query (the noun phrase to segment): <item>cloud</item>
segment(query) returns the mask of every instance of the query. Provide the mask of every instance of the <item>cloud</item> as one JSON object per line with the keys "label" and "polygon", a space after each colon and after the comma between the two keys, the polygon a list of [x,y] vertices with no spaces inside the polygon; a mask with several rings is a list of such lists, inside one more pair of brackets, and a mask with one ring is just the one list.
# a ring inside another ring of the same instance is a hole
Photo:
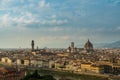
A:
{"label": "cloud", "polygon": [[[9,14],[4,14],[2,17],[1,15],[0,22],[1,27],[4,27],[2,28],[7,27],[12,27],[10,28],[14,27],[17,27],[17,25],[22,25],[23,26],[22,24],[26,25],[30,24],[34,24],[34,23],[38,22],[37,18],[32,14],[29,12],[25,12],[23,15],[19,16],[12,16]],[[16,25],[14,25],[15,23]]]}
{"label": "cloud", "polygon": [[58,25],[67,24],[68,22],[68,20],[66,19],[60,20],[62,19],[53,19],[49,20],[42,20],[41,19],[40,24],[45,25]]}
{"label": "cloud", "polygon": [[33,13],[28,12],[24,12],[26,13],[23,13],[23,15],[19,17],[14,18],[14,21],[18,23],[19,24],[24,24],[22,23],[26,24],[30,24],[33,23],[38,22],[38,19],[36,18],[37,17],[32,14]]}
{"label": "cloud", "polygon": [[60,42],[59,41],[69,40],[70,38],[70,36],[43,36],[42,38],[41,36],[39,40],[43,42],[47,42],[56,41]]}
{"label": "cloud", "polygon": [[[14,27],[23,28],[23,27],[32,28],[30,27],[34,28],[37,28],[47,26],[57,26],[61,25],[68,24],[68,20],[66,19],[57,19],[54,17],[55,18],[51,17],[50,19],[45,18],[47,19],[39,19],[38,15],[32,14],[31,12],[25,11],[27,12],[22,12],[21,11],[20,16],[11,16],[11,14],[3,14],[5,15],[1,16],[0,21],[1,28],[8,27],[12,27],[10,28]],[[61,31],[62,29],[58,27],[53,27],[52,30],[47,29],[50,31]],[[41,25],[43,26],[40,26]]]}
{"label": "cloud", "polygon": [[118,31],[120,31],[120,26],[115,29]]}
{"label": "cloud", "polygon": [[14,0],[1,0],[1,5],[3,5],[3,6],[9,3],[13,3]]}
{"label": "cloud", "polygon": [[57,16],[56,15],[52,15],[51,18],[55,19]]}
{"label": "cloud", "polygon": [[65,19],[63,20],[58,20],[54,19],[50,21],[47,22],[50,24],[57,24],[58,25],[65,24],[69,21]]}
{"label": "cloud", "polygon": [[[39,26],[40,28],[40,25],[44,26],[48,25],[50,26],[54,26],[66,24],[68,23],[68,20],[64,18],[61,19],[61,17],[60,19],[58,15],[57,17],[55,13],[54,16],[53,13],[49,10],[51,10],[50,5],[51,7],[50,2],[48,2],[45,0],[34,1],[30,0],[27,1],[23,0],[18,1],[14,0],[2,0],[0,4],[2,4],[3,6],[0,5],[0,8],[3,13],[1,16],[3,16],[0,20],[2,24],[0,25],[8,27],[7,26],[11,27],[9,26],[13,27],[12,26],[20,25],[24,27],[35,27],[36,29],[36,26],[33,25],[37,25],[37,29]],[[46,15],[47,13],[47,15],[53,15],[49,17],[51,18],[44,18]],[[40,8],[47,8],[43,10],[43,9],[37,10]],[[19,3],[21,4],[18,4]],[[16,5],[17,4],[19,5]],[[44,12],[45,10],[45,13]]]}
{"label": "cloud", "polygon": [[51,27],[53,28],[48,28],[45,30],[52,32],[57,32],[65,30],[64,29],[60,27]]}
{"label": "cloud", "polygon": [[46,1],[44,0],[40,0],[39,5],[40,8],[43,8],[50,7],[50,3],[46,3]]}
{"label": "cloud", "polygon": [[11,27],[13,21],[9,14],[4,14],[6,15],[1,16],[0,21],[0,28],[6,28]]}
{"label": "cloud", "polygon": [[111,6],[119,6],[120,4],[120,0],[111,0],[109,1]]}
{"label": "cloud", "polygon": [[113,4],[118,5],[120,5],[120,0],[112,0]]}

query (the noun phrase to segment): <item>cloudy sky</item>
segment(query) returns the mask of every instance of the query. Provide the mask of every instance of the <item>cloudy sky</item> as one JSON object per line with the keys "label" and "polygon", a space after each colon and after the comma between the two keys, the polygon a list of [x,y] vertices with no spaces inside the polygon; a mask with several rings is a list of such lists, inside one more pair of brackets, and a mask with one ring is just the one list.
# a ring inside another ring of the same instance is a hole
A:
{"label": "cloudy sky", "polygon": [[26,48],[30,47],[31,43],[31,40],[34,40],[36,45],[34,46],[38,46],[41,48],[48,46],[46,47],[68,47],[70,43],[71,42],[75,42],[75,43],[78,48],[80,44],[84,44],[87,40],[89,38],[93,44],[96,43],[100,43],[113,42],[119,40],[120,40],[120,0],[0,0],[0,48],[20,48],[18,47]]}

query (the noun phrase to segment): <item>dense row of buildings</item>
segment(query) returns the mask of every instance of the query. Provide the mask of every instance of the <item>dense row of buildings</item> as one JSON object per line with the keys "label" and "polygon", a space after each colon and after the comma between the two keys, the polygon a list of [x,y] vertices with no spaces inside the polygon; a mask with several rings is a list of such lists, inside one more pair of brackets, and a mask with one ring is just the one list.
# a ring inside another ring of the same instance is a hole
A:
{"label": "dense row of buildings", "polygon": [[93,49],[93,45],[89,40],[85,43],[84,48],[79,48],[75,47],[74,42],[71,42],[71,45],[66,49],[50,49],[46,48],[42,49],[35,49],[34,46],[35,45],[33,39],[31,43],[32,51],[31,49],[25,50],[15,50],[9,51],[5,50],[1,51],[0,56],[1,63],[4,64],[11,66],[16,66],[16,65],[20,68],[28,67],[39,68],[43,68],[55,70],[61,70],[73,72],[82,73],[99,74],[115,74],[119,75],[120,73],[120,49]]}
{"label": "dense row of buildings", "polygon": [[17,70],[17,72],[15,68],[7,67],[3,67],[1,68],[0,69],[0,80],[19,80],[23,78],[24,76],[25,78],[25,70],[23,69]]}

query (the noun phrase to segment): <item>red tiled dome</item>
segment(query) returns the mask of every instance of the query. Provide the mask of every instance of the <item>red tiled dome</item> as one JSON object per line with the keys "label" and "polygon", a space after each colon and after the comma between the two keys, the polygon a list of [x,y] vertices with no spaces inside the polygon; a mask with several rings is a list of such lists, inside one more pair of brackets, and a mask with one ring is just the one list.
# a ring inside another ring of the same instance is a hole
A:
{"label": "red tiled dome", "polygon": [[88,38],[88,41],[85,43],[84,48],[87,49],[93,49],[93,45],[89,40]]}

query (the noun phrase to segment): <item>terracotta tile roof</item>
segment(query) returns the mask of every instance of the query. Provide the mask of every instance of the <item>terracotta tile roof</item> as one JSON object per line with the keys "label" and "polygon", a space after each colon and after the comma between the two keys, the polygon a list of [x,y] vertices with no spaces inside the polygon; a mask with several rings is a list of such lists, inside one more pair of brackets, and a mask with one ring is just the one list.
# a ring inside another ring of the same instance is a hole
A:
{"label": "terracotta tile roof", "polygon": [[2,67],[4,68],[0,68],[0,72],[5,73],[12,72],[16,71],[15,68],[14,68]]}

